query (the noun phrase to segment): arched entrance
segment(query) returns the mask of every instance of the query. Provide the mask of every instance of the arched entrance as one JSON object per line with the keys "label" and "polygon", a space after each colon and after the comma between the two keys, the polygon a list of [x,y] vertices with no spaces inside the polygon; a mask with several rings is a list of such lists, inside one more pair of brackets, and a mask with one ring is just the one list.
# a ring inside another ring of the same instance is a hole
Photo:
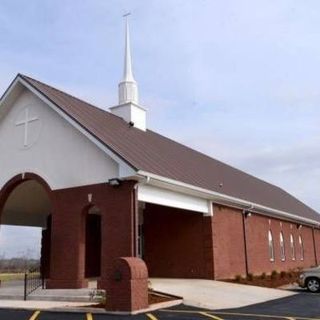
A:
{"label": "arched entrance", "polygon": [[[33,252],[33,256],[36,256],[43,275],[48,279],[50,271],[50,246],[51,231],[52,195],[50,188],[43,179],[36,175],[27,173],[19,175],[10,180],[0,191],[0,222],[1,226],[29,227],[33,227],[38,236],[39,245],[32,248],[33,251],[40,250],[37,252]],[[20,231],[16,228],[15,233]],[[23,244],[20,246],[23,248]]]}

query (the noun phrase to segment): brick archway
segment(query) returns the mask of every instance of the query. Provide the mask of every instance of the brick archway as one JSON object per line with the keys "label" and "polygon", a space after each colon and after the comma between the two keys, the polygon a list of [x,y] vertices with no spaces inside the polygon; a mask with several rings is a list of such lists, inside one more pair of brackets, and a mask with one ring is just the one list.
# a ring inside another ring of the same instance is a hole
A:
{"label": "brick archway", "polygon": [[0,216],[1,218],[1,213],[6,202],[12,191],[20,184],[31,180],[35,181],[41,185],[45,190],[47,192],[48,196],[52,202],[53,204],[54,200],[54,199],[52,190],[49,185],[43,178],[38,175],[37,174],[28,172],[29,173],[22,173],[15,176],[8,181],[6,183],[0,190]]}
{"label": "brick archway", "polygon": [[[51,236],[51,217],[54,201],[53,192],[48,184],[43,178],[36,174],[32,173],[26,173],[22,174],[19,174],[10,179],[0,190],[0,223],[5,225],[28,226],[38,227],[42,228],[41,237],[40,265],[43,275],[47,278],[49,277],[50,269],[50,262],[51,246],[50,242]],[[30,205],[32,203],[37,203],[38,207],[37,210],[33,211],[35,207]],[[31,212],[35,214],[30,215]]]}

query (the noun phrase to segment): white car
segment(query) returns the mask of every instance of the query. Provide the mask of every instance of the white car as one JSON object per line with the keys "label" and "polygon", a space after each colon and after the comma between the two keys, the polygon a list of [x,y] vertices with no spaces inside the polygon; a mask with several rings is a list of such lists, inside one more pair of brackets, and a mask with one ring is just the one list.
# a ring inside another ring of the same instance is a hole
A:
{"label": "white car", "polygon": [[315,293],[320,291],[320,266],[312,268],[303,270],[299,277],[299,286],[303,288],[306,288],[311,292]]}

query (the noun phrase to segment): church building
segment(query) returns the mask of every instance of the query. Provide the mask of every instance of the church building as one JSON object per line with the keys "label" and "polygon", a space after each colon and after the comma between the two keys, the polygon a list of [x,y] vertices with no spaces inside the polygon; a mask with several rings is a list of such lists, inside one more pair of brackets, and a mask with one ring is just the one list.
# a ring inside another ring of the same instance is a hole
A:
{"label": "church building", "polygon": [[125,62],[123,79],[119,84],[119,104],[106,111],[30,77],[18,74],[0,99],[0,210],[1,224],[10,225],[37,226],[43,228],[41,264],[48,288],[82,288],[87,286],[89,278],[98,278],[98,287],[107,289],[113,261],[120,257],[138,257],[144,261],[150,277],[226,279],[240,275],[268,273],[318,265],[320,257],[320,217],[318,213],[282,189],[176,142],[153,131],[148,126],[146,110],[139,104],[138,87],[132,72],[129,32],[127,23],[125,47]]}

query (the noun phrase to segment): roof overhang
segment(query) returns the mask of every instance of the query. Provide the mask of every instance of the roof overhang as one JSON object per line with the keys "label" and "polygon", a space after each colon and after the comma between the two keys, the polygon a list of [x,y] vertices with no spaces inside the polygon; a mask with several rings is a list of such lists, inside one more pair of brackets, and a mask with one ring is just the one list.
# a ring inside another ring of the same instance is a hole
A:
{"label": "roof overhang", "polygon": [[250,212],[275,218],[279,218],[296,223],[309,225],[313,227],[320,227],[320,221],[315,220],[299,216],[295,214],[279,210],[258,204],[253,202],[230,196],[220,193],[198,187],[175,180],[167,178],[144,171],[138,171],[137,180],[144,184],[149,184],[163,189],[174,190],[177,192],[183,193],[212,201],[212,203],[223,205],[243,210],[250,210]]}

